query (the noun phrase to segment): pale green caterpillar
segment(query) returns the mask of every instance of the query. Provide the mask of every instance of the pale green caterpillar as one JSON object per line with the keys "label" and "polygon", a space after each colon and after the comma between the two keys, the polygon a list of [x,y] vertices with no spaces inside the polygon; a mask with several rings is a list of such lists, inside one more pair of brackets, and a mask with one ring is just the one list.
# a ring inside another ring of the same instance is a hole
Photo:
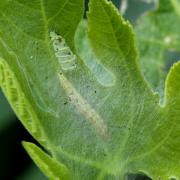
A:
{"label": "pale green caterpillar", "polygon": [[73,54],[71,50],[67,45],[67,44],[63,38],[59,35],[57,34],[53,31],[51,32],[50,33],[50,37],[53,44],[54,52],[55,50],[55,55],[57,58],[61,66],[62,70],[72,70],[72,69],[76,68],[76,59],[77,59],[76,55]]}

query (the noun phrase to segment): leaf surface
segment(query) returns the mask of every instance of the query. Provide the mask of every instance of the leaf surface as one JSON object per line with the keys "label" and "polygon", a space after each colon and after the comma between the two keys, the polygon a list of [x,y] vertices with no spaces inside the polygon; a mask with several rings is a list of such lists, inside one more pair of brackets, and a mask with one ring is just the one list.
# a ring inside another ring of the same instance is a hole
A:
{"label": "leaf surface", "polygon": [[27,142],[23,142],[23,145],[26,150],[32,158],[34,161],[44,173],[45,174],[46,174],[49,179],[55,180],[57,179],[66,180],[70,179],[71,176],[70,173],[64,165],[58,162],[54,159],[53,159],[45,153],[38,147],[35,144]]}
{"label": "leaf surface", "polygon": [[[180,74],[179,63],[175,64],[166,80],[166,101],[163,107],[159,105],[159,98],[146,83],[140,71],[136,47],[134,41],[134,35],[131,25],[123,19],[115,8],[110,2],[103,0],[91,0],[88,16],[88,25],[81,23],[76,34],[74,43],[74,37],[77,26],[83,15],[83,0],[61,1],[32,1],[17,0],[11,1],[5,0],[0,3],[1,12],[0,21],[0,84],[12,107],[26,128],[41,144],[51,156],[46,155],[33,144],[25,144],[26,149],[37,164],[44,170],[44,164],[59,164],[65,168],[62,172],[62,177],[67,171],[72,175],[72,179],[122,179],[129,172],[144,172],[154,179],[158,178],[167,179],[171,177],[180,178],[179,162],[180,156],[180,140],[178,135],[180,128],[178,124],[179,120],[180,97],[178,92],[180,87],[179,80]],[[57,168],[53,168],[53,173],[58,174]],[[21,7],[22,11],[16,11]]]}

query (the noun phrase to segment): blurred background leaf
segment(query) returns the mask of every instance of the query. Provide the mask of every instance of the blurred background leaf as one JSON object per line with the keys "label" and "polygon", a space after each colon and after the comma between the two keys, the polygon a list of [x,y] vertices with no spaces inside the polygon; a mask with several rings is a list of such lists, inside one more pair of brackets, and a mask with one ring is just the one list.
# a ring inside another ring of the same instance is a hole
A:
{"label": "blurred background leaf", "polygon": [[9,105],[6,100],[2,92],[0,90],[0,135],[1,133],[4,129],[8,128],[8,126],[14,123],[15,123],[15,116],[13,112],[9,106]]}

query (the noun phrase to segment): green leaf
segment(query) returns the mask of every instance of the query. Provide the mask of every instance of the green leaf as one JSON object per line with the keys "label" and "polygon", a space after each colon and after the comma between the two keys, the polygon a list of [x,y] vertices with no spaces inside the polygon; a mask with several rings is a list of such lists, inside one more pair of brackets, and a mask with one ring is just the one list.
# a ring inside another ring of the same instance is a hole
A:
{"label": "green leaf", "polygon": [[[179,161],[175,161],[179,158],[179,147],[178,140],[179,128],[178,123],[179,119],[178,106],[174,114],[173,107],[169,107],[169,102],[163,107],[160,106],[155,95],[154,97],[145,83],[139,74],[136,62],[137,55],[134,46],[132,33],[128,23],[124,22],[117,14],[111,4],[105,2],[100,0],[99,1],[91,0],[91,9],[89,17],[89,25],[90,29],[89,36],[97,56],[102,59],[102,63],[109,67],[114,74],[117,74],[119,85],[119,97],[116,91],[116,98],[118,98],[119,106],[119,114],[114,114],[114,118],[119,117],[120,122],[125,122],[126,127],[130,127],[130,132],[126,128],[125,135],[121,134],[122,130],[120,130],[121,137],[119,141],[119,154],[120,160],[116,155],[114,159],[122,165],[118,168],[119,172],[121,167],[126,166],[124,171],[128,172],[135,171],[133,172],[141,171],[147,174],[154,179],[160,177],[163,179],[168,179],[172,176],[179,178]],[[116,170],[115,165],[116,164],[111,158],[111,163],[107,162],[113,167],[112,169]],[[126,115],[122,116],[122,113],[120,109],[124,110]],[[180,103],[177,97],[173,102]],[[173,152],[173,157],[171,157],[171,152]],[[175,73],[178,74],[179,70]],[[122,160],[124,157],[126,160]]]}
{"label": "green leaf", "polygon": [[[10,103],[10,104],[17,115],[22,122],[23,124],[30,133],[43,144],[44,144],[47,137],[44,136],[46,136],[44,132],[43,127],[42,129],[37,115],[31,103],[27,98],[26,95],[21,88],[19,82],[18,82],[14,73],[11,69],[10,67],[5,60],[0,58],[0,77],[1,77],[0,81],[1,87],[7,98]],[[9,60],[13,60],[10,56],[9,59]]]}
{"label": "green leaf", "polygon": [[[0,3],[1,14],[0,19],[0,85],[14,110],[26,128],[41,144],[47,150],[51,157],[45,154],[38,148],[30,143],[24,145],[32,158],[42,169],[48,177],[52,170],[60,179],[68,170],[72,175],[72,179],[123,179],[126,174],[130,172],[135,173],[140,171],[146,173],[154,179],[162,178],[163,180],[172,177],[180,178],[179,170],[180,164],[179,160],[180,156],[179,131],[179,112],[180,100],[178,92],[180,87],[179,80],[180,73],[179,64],[175,65],[168,76],[166,88],[166,101],[163,107],[159,105],[159,98],[146,83],[140,71],[136,47],[134,41],[134,35],[131,25],[120,16],[118,10],[109,2],[105,0],[91,0],[88,17],[88,24],[81,22],[74,37],[76,27],[83,15],[83,0],[69,0],[62,6],[64,2],[60,0],[46,1],[5,0]],[[48,164],[51,170],[47,170],[44,164]],[[16,10],[21,7],[21,11]],[[85,32],[88,27],[88,33]],[[75,37],[75,45],[73,41]]]}
{"label": "green leaf", "polygon": [[154,89],[154,90],[159,92],[162,97],[163,95],[165,78],[167,74],[166,70],[167,68],[167,64],[165,60],[166,56],[167,56],[167,52],[179,51],[180,43],[180,35],[179,31],[180,27],[180,4],[179,0],[159,0],[158,6],[156,10],[148,13],[141,17],[138,21],[136,28],[137,39],[140,51],[140,55],[141,63],[142,70],[147,80]]}
{"label": "green leaf", "polygon": [[91,70],[96,77],[97,81],[103,86],[112,86],[115,82],[115,78],[111,72],[99,63],[99,61],[96,57],[93,51],[86,33],[87,31],[87,21],[84,20],[79,24],[78,29],[77,29],[75,38],[76,48],[78,54],[84,62],[87,67]]}
{"label": "green leaf", "polygon": [[34,144],[26,142],[23,142],[23,145],[26,150],[31,157],[34,161],[44,173],[45,174],[46,174],[49,179],[54,180],[59,179],[63,180],[67,180],[70,179],[70,173],[66,167],[62,164],[61,164],[57,161],[54,159],[53,159],[39,148]]}

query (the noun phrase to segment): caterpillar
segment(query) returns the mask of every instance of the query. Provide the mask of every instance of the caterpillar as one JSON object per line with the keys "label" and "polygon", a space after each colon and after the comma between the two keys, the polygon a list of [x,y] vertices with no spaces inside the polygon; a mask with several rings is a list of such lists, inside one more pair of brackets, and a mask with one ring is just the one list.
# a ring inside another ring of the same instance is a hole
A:
{"label": "caterpillar", "polygon": [[64,71],[75,69],[76,67],[76,58],[77,60],[76,54],[75,56],[69,47],[68,47],[66,42],[61,36],[57,34],[53,31],[51,31],[50,34],[50,38],[53,44],[53,48],[55,52],[55,56],[56,56],[61,66],[62,70],[66,70]]}
{"label": "caterpillar", "polygon": [[94,128],[99,135],[105,139],[110,138],[110,135],[108,131],[108,128],[101,116],[97,113],[95,109],[89,104],[88,103],[76,90],[64,75],[62,74],[63,73],[59,74],[59,79],[61,84],[65,91],[65,92],[71,101],[71,103],[75,106],[79,113],[81,113],[85,118]]}

